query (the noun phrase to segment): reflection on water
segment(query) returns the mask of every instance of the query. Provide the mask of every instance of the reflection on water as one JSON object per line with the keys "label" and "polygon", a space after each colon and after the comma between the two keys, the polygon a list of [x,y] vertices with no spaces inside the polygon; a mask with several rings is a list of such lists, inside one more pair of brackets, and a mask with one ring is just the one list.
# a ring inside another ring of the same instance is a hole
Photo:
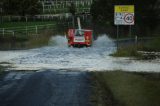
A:
{"label": "reflection on water", "polygon": [[20,50],[25,49],[27,48],[27,42],[2,42],[0,45],[0,50],[19,50],[22,49]]}

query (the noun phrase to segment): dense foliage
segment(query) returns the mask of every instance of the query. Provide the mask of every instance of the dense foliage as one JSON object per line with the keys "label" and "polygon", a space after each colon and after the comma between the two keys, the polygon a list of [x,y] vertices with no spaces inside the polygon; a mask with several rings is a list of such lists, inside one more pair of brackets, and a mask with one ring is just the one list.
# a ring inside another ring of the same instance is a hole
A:
{"label": "dense foliage", "polygon": [[71,3],[69,7],[69,12],[73,15],[75,15],[76,11],[76,8],[74,3]]}
{"label": "dense foliage", "polygon": [[3,13],[6,15],[19,15],[23,16],[28,15],[33,15],[37,14],[41,12],[42,8],[41,4],[37,1],[39,0],[2,0],[1,3],[2,3]]}
{"label": "dense foliage", "polygon": [[151,31],[152,31],[157,27],[159,23],[158,23],[160,19],[159,20],[160,14],[160,1],[158,0],[94,0],[93,4],[91,8],[91,13],[93,17],[93,21],[95,22],[107,24],[113,25],[114,17],[114,5],[135,5],[135,25],[137,29],[137,30],[142,31],[147,31],[149,29]]}

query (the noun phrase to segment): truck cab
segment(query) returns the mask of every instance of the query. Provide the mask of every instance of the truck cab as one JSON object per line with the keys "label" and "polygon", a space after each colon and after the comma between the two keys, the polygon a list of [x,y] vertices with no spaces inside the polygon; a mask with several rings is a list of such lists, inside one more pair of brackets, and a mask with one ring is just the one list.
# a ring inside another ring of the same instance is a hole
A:
{"label": "truck cab", "polygon": [[68,45],[69,47],[73,46],[74,47],[85,47],[83,46],[90,47],[92,44],[92,30],[86,29],[69,29],[68,32]]}
{"label": "truck cab", "polygon": [[68,37],[67,35],[68,41],[68,46],[71,47],[71,46],[76,47],[85,47],[83,46],[90,47],[92,44],[92,40],[93,36],[92,38],[93,32],[94,31],[87,29],[81,29],[80,19],[78,16],[77,20],[78,24],[78,29],[69,29],[68,31],[68,35],[67,33]]}

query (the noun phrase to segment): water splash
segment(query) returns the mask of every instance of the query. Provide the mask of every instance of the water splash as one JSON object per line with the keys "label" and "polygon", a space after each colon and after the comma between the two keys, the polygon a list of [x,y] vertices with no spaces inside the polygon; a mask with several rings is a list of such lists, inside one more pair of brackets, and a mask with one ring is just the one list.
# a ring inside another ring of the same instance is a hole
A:
{"label": "water splash", "polygon": [[112,39],[108,37],[108,36],[104,34],[105,35],[102,35],[99,37],[98,38],[95,42],[92,43],[94,43],[93,46],[94,47],[101,47],[99,48],[104,47],[111,47],[115,46],[115,45]]}
{"label": "water splash", "polygon": [[55,36],[53,36],[49,42],[50,47],[51,46],[62,47],[67,47],[67,38],[63,36],[59,35]]}

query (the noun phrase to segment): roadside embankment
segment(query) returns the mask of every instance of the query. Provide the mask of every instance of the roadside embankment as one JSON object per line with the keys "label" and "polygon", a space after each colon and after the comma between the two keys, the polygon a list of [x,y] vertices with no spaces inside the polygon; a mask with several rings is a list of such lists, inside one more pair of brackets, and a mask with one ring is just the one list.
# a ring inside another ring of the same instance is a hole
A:
{"label": "roadside embankment", "polygon": [[124,44],[119,47],[118,47],[117,51],[112,54],[111,55],[111,56],[118,57],[134,57],[138,59],[152,59],[159,58],[160,56],[159,57],[160,53],[159,55],[160,49],[160,39],[158,38],[154,38],[156,39],[152,39],[144,43],[127,44],[124,47]]}
{"label": "roadside embankment", "polygon": [[159,106],[160,104],[159,97],[160,99],[159,91],[160,93],[160,73],[148,73],[140,72],[142,73],[133,72],[115,71],[109,71],[105,72],[92,72],[93,80],[94,83],[92,89],[93,87],[93,94],[92,99],[95,106],[99,106],[97,105],[104,106]]}

